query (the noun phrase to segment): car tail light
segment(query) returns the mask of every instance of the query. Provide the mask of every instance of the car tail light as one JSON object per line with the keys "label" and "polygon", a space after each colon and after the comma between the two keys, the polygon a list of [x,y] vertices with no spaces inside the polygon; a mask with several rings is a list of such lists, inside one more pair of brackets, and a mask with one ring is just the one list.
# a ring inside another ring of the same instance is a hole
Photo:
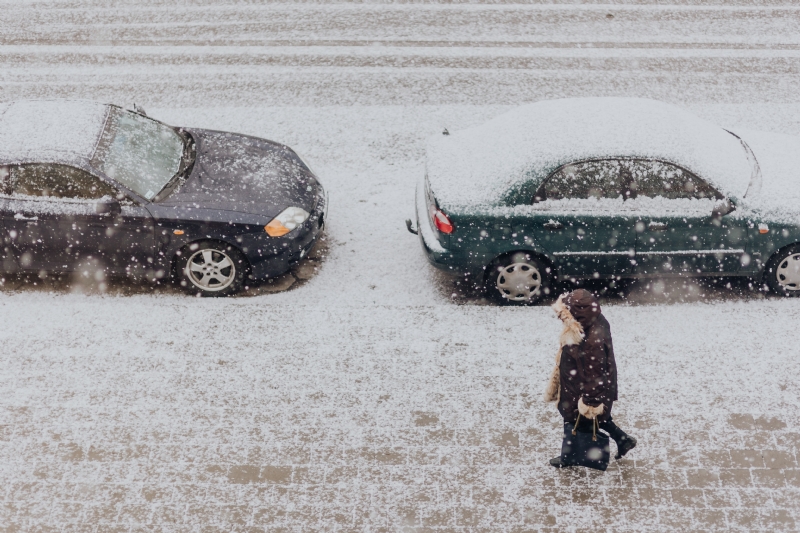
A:
{"label": "car tail light", "polygon": [[451,234],[454,230],[454,226],[451,221],[444,212],[437,208],[433,214],[433,222],[436,228],[441,232],[445,234]]}

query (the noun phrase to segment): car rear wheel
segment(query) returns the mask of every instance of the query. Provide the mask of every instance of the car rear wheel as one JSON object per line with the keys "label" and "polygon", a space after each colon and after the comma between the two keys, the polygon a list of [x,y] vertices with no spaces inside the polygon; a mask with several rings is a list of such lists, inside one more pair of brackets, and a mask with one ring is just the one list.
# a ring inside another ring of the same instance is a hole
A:
{"label": "car rear wheel", "polygon": [[793,245],[778,252],[770,259],[765,270],[765,280],[768,287],[774,292],[783,296],[800,297],[800,245]]}
{"label": "car rear wheel", "polygon": [[234,294],[242,289],[246,276],[247,262],[243,255],[236,248],[222,243],[211,241],[190,244],[182,252],[178,263],[177,273],[181,287],[189,293],[201,296],[226,296]]}
{"label": "car rear wheel", "polygon": [[487,295],[497,302],[508,305],[531,305],[539,302],[542,298],[550,293],[551,277],[550,267],[536,257],[526,252],[519,252],[496,259],[488,269],[485,287]]}

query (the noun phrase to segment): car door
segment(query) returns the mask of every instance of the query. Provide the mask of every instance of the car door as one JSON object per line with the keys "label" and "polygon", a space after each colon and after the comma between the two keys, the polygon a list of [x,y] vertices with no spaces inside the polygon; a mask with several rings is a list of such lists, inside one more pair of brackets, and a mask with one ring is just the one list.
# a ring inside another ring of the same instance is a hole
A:
{"label": "car door", "polygon": [[634,221],[627,212],[625,199],[627,190],[620,160],[614,159],[575,162],[557,169],[538,188],[526,227],[520,230],[526,234],[533,234],[533,238],[551,253],[560,276],[571,277],[607,277],[624,274],[630,271],[635,242]]}
{"label": "car door", "polygon": [[747,236],[746,221],[729,215],[721,217],[712,215],[714,204],[724,197],[706,182],[688,171],[668,162],[649,160],[633,160],[628,163],[632,178],[631,188],[635,197],[629,200],[637,215],[636,226],[636,275],[697,275],[707,273],[733,273],[739,271],[746,246]]}
{"label": "car door", "polygon": [[[10,167],[3,213],[5,229],[12,253],[21,269],[31,271],[71,271],[85,261],[97,261],[110,270],[119,272],[124,271],[132,265],[149,265],[152,261],[154,246],[152,217],[144,207],[138,206],[106,182],[80,168],[58,164],[24,164]],[[102,198],[118,205],[117,213],[98,213],[98,202]]]}

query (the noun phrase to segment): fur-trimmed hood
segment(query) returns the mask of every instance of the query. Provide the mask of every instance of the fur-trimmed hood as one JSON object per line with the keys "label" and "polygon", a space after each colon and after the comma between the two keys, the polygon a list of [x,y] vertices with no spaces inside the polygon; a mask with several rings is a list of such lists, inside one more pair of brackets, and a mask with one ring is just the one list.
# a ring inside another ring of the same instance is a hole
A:
{"label": "fur-trimmed hood", "polygon": [[575,320],[582,326],[584,333],[587,333],[590,328],[601,314],[601,309],[598,299],[590,292],[584,289],[578,289],[563,296],[563,301],[564,305]]}
{"label": "fur-trimmed hood", "polygon": [[560,337],[560,346],[572,345],[576,345],[581,343],[584,337],[584,331],[582,326],[571,313],[565,302],[565,298],[568,294],[564,294],[559,297],[552,307],[558,317],[565,325]]}

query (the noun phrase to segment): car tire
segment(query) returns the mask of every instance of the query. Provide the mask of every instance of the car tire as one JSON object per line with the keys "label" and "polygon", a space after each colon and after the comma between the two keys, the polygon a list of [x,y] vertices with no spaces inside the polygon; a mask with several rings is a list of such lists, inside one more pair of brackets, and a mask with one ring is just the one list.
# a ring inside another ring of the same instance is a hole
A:
{"label": "car tire", "polygon": [[233,246],[215,241],[201,241],[184,247],[178,257],[175,276],[182,289],[193,295],[207,297],[216,297],[229,296],[238,292],[244,287],[249,265],[243,254]]}
{"label": "car tire", "polygon": [[793,297],[800,297],[800,244],[796,244],[780,250],[773,255],[768,262],[764,272],[764,282],[771,291],[782,296]]}
{"label": "car tire", "polygon": [[539,258],[529,252],[516,252],[498,258],[488,267],[484,286],[486,295],[495,302],[505,305],[533,305],[539,302],[551,293],[552,277],[551,267]]}

